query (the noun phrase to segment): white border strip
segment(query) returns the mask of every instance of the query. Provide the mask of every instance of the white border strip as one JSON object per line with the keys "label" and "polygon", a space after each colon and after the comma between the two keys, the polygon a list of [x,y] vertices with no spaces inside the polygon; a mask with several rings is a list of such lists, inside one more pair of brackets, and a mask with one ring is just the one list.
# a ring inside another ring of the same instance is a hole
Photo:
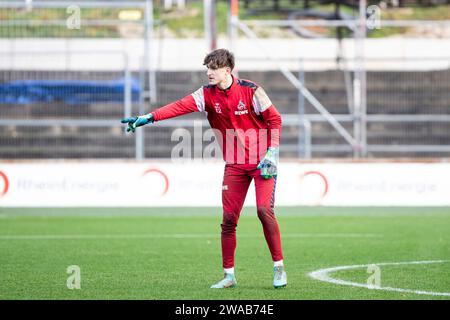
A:
{"label": "white border strip", "polygon": [[334,284],[340,285],[344,285],[356,287],[360,287],[370,289],[389,291],[399,292],[404,293],[412,293],[421,295],[444,296],[450,296],[450,292],[438,292],[418,290],[405,289],[401,288],[385,287],[377,287],[366,284],[359,283],[333,278],[329,275],[331,273],[344,270],[349,270],[353,269],[366,268],[370,265],[382,266],[395,265],[427,264],[442,263],[449,262],[450,260],[430,260],[428,261],[422,261],[400,262],[382,263],[378,263],[359,265],[341,266],[317,270],[309,273],[308,275],[313,279]]}

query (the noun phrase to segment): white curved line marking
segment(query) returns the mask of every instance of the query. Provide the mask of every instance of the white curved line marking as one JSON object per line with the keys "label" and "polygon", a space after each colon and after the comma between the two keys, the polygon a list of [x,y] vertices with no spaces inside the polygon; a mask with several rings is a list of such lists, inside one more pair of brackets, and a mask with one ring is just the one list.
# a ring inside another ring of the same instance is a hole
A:
{"label": "white curved line marking", "polygon": [[444,296],[450,296],[450,292],[438,292],[418,290],[405,289],[401,288],[385,287],[377,287],[366,284],[332,278],[329,274],[335,272],[344,270],[348,270],[362,268],[366,268],[370,265],[382,266],[395,265],[427,264],[442,263],[449,262],[450,260],[432,260],[428,261],[417,261],[405,262],[383,263],[377,263],[360,265],[342,266],[335,267],[317,270],[309,273],[308,275],[312,278],[321,281],[335,284],[340,285],[345,285],[370,289],[389,291],[399,292],[406,293],[412,293],[421,295]]}

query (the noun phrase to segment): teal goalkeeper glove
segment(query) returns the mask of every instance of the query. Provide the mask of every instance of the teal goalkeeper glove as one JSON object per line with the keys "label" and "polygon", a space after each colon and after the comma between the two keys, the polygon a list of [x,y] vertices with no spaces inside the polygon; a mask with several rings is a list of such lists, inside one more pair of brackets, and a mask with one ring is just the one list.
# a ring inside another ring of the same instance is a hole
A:
{"label": "teal goalkeeper glove", "polygon": [[277,170],[279,154],[279,148],[269,147],[265,156],[261,161],[257,167],[257,169],[261,169],[261,175],[262,175],[264,179],[269,179],[277,175]]}
{"label": "teal goalkeeper glove", "polygon": [[135,128],[145,125],[149,123],[153,123],[154,119],[152,114],[141,115],[143,116],[123,118],[120,123],[128,123],[127,132],[135,132]]}

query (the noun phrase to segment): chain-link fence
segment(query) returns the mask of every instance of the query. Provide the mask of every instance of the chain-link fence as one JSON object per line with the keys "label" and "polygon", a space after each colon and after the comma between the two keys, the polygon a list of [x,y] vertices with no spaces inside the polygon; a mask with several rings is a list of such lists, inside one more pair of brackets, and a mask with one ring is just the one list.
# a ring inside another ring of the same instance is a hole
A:
{"label": "chain-link fence", "polygon": [[[159,71],[154,73],[156,86],[150,85],[148,42],[149,34],[148,1],[118,2],[101,2],[82,1],[80,15],[71,3],[58,1],[59,6],[49,2],[33,1],[33,8],[26,7],[23,0],[0,3],[0,120],[0,159],[47,158],[133,158],[170,157],[172,149],[178,142],[170,139],[175,128],[183,127],[193,132],[193,119],[200,120],[207,127],[203,114],[191,114],[182,119],[169,120],[140,130],[136,136],[125,134],[119,120],[122,116],[140,114],[189,94],[205,83],[205,73],[198,71]],[[288,68],[349,134],[353,135],[363,126],[368,157],[441,157],[450,155],[450,57],[445,50],[437,57],[379,57],[365,58],[366,78],[366,114],[355,114],[356,88],[356,73],[359,61],[354,57],[342,56],[338,59],[304,57],[289,61],[277,57],[275,62],[261,56],[255,46],[250,57],[240,57],[239,64],[247,61],[268,65],[280,64]],[[239,71],[239,77],[253,80],[263,86],[283,116],[283,131],[281,157],[354,157],[354,148],[280,71]],[[150,109],[149,99],[152,94],[157,97]],[[156,59],[165,58],[163,54]]]}
{"label": "chain-link fence", "polygon": [[133,137],[123,135],[123,130],[117,120],[126,115],[136,114],[148,107],[150,92],[152,77],[150,70],[149,37],[153,22],[149,13],[152,9],[150,1],[56,1],[3,1],[0,5],[0,158],[94,158],[133,157],[137,154]]}

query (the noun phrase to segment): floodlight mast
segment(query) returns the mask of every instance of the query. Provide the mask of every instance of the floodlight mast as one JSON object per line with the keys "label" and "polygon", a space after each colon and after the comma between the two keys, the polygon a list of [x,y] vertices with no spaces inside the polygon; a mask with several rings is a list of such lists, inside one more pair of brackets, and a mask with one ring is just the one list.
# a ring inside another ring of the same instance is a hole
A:
{"label": "floodlight mast", "polygon": [[229,44],[230,50],[234,52],[238,35],[238,24],[239,20],[238,15],[238,0],[230,0],[230,4],[231,8],[230,13],[230,18],[229,25],[230,23],[229,32]]}
{"label": "floodlight mast", "polygon": [[[229,45],[229,50],[233,52],[236,56],[236,49],[237,45],[236,44],[238,38],[239,24],[238,11],[239,3],[238,5],[238,0],[230,0],[230,7],[229,26],[228,30],[229,30],[228,38],[229,40],[228,47]],[[234,68],[233,72],[237,78],[239,76],[238,72],[238,68]]]}
{"label": "floodlight mast", "polygon": [[366,15],[367,9],[366,0],[360,0],[359,5],[359,22],[356,28],[355,36],[356,60],[357,63],[355,71],[354,86],[354,136],[358,143],[359,148],[354,151],[354,156],[358,158],[363,157],[367,157],[367,120],[366,93],[367,95],[366,86],[365,50],[364,46],[366,35],[367,20]]}
{"label": "floodlight mast", "polygon": [[208,50],[211,51],[217,49],[217,39],[216,16],[216,0],[203,0],[204,6],[204,28],[205,38]]}

